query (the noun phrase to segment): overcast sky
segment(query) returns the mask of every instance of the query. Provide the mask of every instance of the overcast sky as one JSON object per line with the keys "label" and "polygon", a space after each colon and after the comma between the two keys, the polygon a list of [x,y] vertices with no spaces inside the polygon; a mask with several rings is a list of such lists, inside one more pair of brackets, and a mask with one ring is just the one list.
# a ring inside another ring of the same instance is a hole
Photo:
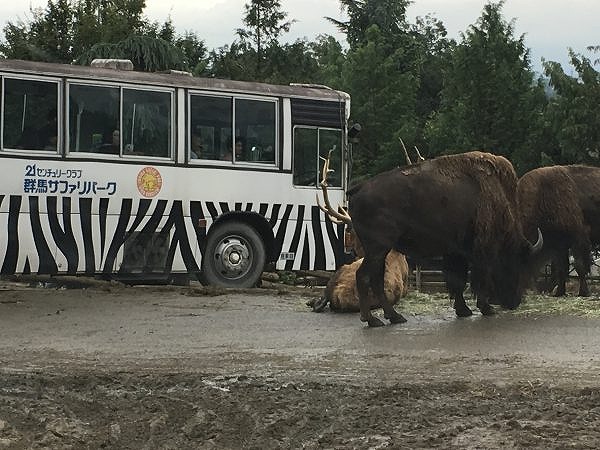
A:
{"label": "overcast sky", "polygon": [[[525,34],[534,67],[539,70],[541,58],[561,62],[567,71],[568,56],[567,49],[571,46],[576,52],[590,54],[584,49],[590,45],[600,45],[600,27],[597,22],[600,15],[600,0],[507,0],[503,9],[504,17],[509,20],[516,19],[515,28],[517,35]],[[181,32],[188,30],[195,32],[203,39],[210,50],[231,43],[235,36],[235,29],[240,27],[246,0],[146,0],[146,16],[152,20],[163,22],[170,15],[177,30]],[[307,37],[312,40],[319,34],[331,34],[343,42],[343,36],[323,17],[327,16],[342,20],[346,19],[337,0],[281,0],[282,9],[288,13],[288,18],[296,20],[285,40]],[[478,19],[486,2],[482,0],[415,0],[408,10],[409,20],[413,23],[415,17],[430,13],[444,22],[450,37],[456,38]],[[46,6],[47,0],[1,0],[0,5],[0,23],[4,26],[5,22],[27,17],[30,5],[34,7]]]}

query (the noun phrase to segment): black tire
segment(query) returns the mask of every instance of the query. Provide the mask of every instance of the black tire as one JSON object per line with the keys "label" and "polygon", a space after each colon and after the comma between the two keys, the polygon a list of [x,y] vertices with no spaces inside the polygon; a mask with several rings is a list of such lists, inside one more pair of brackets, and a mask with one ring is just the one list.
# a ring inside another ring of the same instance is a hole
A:
{"label": "black tire", "polygon": [[207,243],[202,262],[202,281],[206,284],[224,287],[253,287],[257,285],[265,266],[266,252],[264,243],[257,231],[250,226],[239,222],[225,222],[209,233]]}

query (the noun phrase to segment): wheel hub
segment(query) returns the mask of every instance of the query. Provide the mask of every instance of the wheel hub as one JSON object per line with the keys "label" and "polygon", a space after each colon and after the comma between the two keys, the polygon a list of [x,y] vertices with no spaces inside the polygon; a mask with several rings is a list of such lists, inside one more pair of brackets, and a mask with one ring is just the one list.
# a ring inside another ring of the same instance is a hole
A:
{"label": "wheel hub", "polygon": [[238,278],[244,275],[248,270],[251,265],[252,259],[251,253],[247,243],[238,237],[229,237],[222,240],[217,247],[215,255],[217,266],[220,273],[227,278]]}
{"label": "wheel hub", "polygon": [[238,264],[240,262],[241,258],[240,254],[236,252],[232,252],[229,256],[229,262],[234,265]]}

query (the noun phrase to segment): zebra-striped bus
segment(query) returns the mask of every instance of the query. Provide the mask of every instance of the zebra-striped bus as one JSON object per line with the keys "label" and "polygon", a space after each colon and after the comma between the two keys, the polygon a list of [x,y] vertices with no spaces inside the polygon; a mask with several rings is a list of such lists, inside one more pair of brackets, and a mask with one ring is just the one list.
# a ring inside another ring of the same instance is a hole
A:
{"label": "zebra-striped bus", "polygon": [[162,280],[191,276],[213,285],[245,287],[256,285],[266,265],[282,270],[334,270],[344,260],[343,227],[332,223],[315,205],[323,157],[334,147],[328,193],[332,204],[344,203],[349,151],[347,142],[350,101],[348,94],[321,86],[301,85],[286,86],[193,77],[183,72],[147,73],[132,71],[128,60],[100,60],[89,67],[0,59],[1,106],[0,125],[0,264],[2,274],[64,274]]}

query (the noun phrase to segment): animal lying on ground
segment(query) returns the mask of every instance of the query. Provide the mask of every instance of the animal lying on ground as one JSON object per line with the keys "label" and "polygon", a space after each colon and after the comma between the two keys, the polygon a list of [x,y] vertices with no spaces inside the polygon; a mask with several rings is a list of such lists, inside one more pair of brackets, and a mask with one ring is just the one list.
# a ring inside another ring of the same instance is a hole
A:
{"label": "animal lying on ground", "polygon": [[565,296],[569,267],[569,249],[574,256],[574,266],[579,279],[579,296],[589,296],[589,290],[586,279],[590,271],[592,247],[600,243],[600,168],[577,165],[569,166],[554,166],[535,169],[527,173],[520,178],[517,189],[519,206],[521,212],[524,231],[526,236],[534,235],[536,228],[540,228],[544,238],[543,248],[536,260],[538,267],[552,260],[552,288],[556,286],[555,296]]}
{"label": "animal lying on ground", "polygon": [[[356,272],[362,263],[362,257],[351,263],[340,267],[328,281],[323,297],[309,304],[315,312],[321,312],[328,303],[331,310],[338,312],[360,312],[359,298],[356,283]],[[405,296],[408,290],[408,266],[405,256],[395,250],[391,250],[386,257],[384,281],[384,294],[387,301],[392,304],[396,304],[400,298]],[[369,291],[369,304],[371,309],[381,308],[380,302]]]}
{"label": "animal lying on ground", "polygon": [[[356,284],[356,272],[362,263],[364,252],[362,245],[352,227],[352,221],[346,210],[336,211],[332,208],[328,198],[327,183],[327,177],[329,173],[330,152],[329,156],[324,162],[322,172],[322,180],[320,184],[323,194],[324,201],[326,206],[322,206],[317,195],[317,203],[322,211],[332,220],[338,224],[343,223],[347,226],[345,233],[345,245],[353,251],[357,258],[354,262],[340,267],[329,280],[322,298],[310,300],[307,304],[316,312],[321,312],[329,303],[331,310],[339,312],[360,312],[360,306],[358,292]],[[406,295],[408,288],[408,264],[404,255],[392,249],[385,257],[384,292],[387,300],[392,304],[396,304],[400,298]],[[371,310],[382,307],[381,302],[369,291],[369,303]],[[412,164],[405,147],[404,148],[408,164]]]}
{"label": "animal lying on ground", "polygon": [[513,309],[518,307],[529,277],[528,270],[532,255],[540,250],[543,240],[539,230],[536,244],[532,245],[524,236],[517,207],[517,178],[513,167],[507,159],[484,152],[471,152],[462,154],[443,156],[381,173],[349,190],[349,214],[354,229],[364,249],[365,256],[356,274],[361,316],[361,320],[371,326],[380,326],[384,323],[372,315],[369,289],[383,306],[385,318],[394,324],[406,321],[384,297],[384,281],[385,256],[392,248],[414,258],[443,257],[447,287],[457,315],[463,318],[472,314],[463,297],[469,269],[471,269],[471,288],[482,314],[487,315],[495,313],[490,303]]}

